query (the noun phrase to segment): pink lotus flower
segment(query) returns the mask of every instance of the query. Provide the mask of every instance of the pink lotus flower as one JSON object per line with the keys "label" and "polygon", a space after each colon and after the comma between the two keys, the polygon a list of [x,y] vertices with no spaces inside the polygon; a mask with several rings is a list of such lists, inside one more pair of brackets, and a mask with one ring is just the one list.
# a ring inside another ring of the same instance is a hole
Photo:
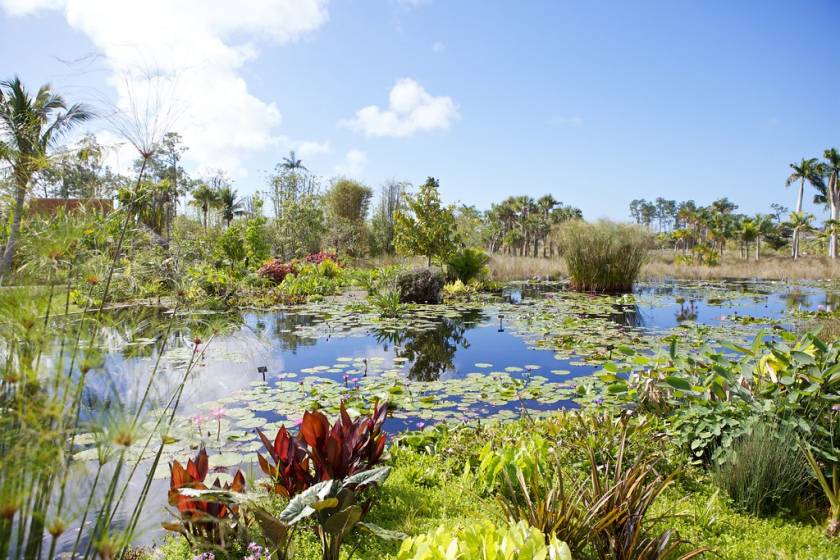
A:
{"label": "pink lotus flower", "polygon": [[221,407],[214,409],[211,413],[212,417],[217,420],[219,420],[226,415],[226,410],[222,407]]}

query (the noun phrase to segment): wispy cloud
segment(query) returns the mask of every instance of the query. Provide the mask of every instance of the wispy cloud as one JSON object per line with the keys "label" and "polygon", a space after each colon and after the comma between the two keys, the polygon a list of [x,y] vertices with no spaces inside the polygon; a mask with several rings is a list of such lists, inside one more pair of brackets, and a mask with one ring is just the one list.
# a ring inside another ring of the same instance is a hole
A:
{"label": "wispy cloud", "polygon": [[460,118],[460,114],[452,98],[447,96],[432,97],[418,82],[410,78],[402,78],[396,82],[389,94],[389,105],[387,110],[373,104],[357,111],[354,119],[341,120],[338,125],[375,137],[407,137],[419,132],[424,132],[439,129],[448,129],[452,122]]}

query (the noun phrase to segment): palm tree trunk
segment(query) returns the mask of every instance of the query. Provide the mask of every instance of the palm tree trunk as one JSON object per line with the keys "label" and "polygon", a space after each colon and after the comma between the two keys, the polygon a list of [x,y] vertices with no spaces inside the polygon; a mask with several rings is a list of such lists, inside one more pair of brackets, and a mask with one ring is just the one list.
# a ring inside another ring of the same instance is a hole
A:
{"label": "palm tree trunk", "polygon": [[16,244],[18,239],[24,205],[27,184],[29,179],[21,174],[16,174],[16,192],[15,203],[13,211],[13,219],[11,228],[0,264],[0,283],[11,270],[16,249]]}
{"label": "palm tree trunk", "polygon": [[840,213],[840,200],[838,200],[840,193],[838,193],[837,179],[836,175],[832,175],[829,180],[828,189],[828,194],[830,205],[830,215],[833,222],[829,240],[829,254],[830,258],[835,259],[837,258],[837,226],[836,222]]}
{"label": "palm tree trunk", "polygon": [[755,259],[757,262],[760,258],[760,240],[761,240],[760,236],[756,238],[755,245]]}
{"label": "palm tree trunk", "polygon": [[[800,186],[797,199],[796,210],[797,214],[802,212],[802,208],[804,193],[804,186],[805,178],[801,177]],[[792,243],[793,257],[795,260],[798,256],[799,250],[799,232],[798,228],[794,229]]]}

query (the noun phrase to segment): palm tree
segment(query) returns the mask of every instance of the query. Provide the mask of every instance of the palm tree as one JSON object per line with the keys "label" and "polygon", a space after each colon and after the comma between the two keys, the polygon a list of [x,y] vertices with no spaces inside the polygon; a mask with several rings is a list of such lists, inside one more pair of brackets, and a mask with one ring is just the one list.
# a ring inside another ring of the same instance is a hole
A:
{"label": "palm tree", "polygon": [[202,213],[203,219],[203,225],[206,232],[208,225],[208,214],[210,209],[218,203],[219,192],[211,188],[206,184],[202,182],[192,193],[193,200],[189,204],[199,209]]}
{"label": "palm tree", "polygon": [[[791,163],[790,167],[793,171],[786,180],[785,186],[787,187],[798,181],[800,182],[795,213],[801,214],[804,194],[804,187],[806,181],[818,189],[823,185],[821,174],[820,164],[816,158],[805,159],[803,158],[799,164]],[[795,259],[799,252],[799,231],[795,228],[792,243],[792,251]]]}
{"label": "palm tree", "polygon": [[[789,226],[793,229],[794,239],[798,239],[798,235],[800,231],[806,231],[811,229],[811,223],[814,219],[813,215],[800,212],[791,212],[788,222]],[[793,257],[795,261],[800,255],[798,242],[793,247]]]}
{"label": "palm tree", "polygon": [[[840,185],[838,185],[838,172],[840,172],[840,152],[834,148],[824,150],[824,157],[825,161],[821,166],[822,175],[828,175],[828,181],[825,191],[826,197],[828,201],[830,210],[830,221],[837,223],[840,216]],[[833,226],[830,233],[828,253],[831,258],[837,258],[837,230]]]}
{"label": "palm tree", "polygon": [[752,219],[744,219],[740,225],[739,236],[742,243],[742,253],[745,259],[749,260],[749,249],[750,243],[757,242],[759,235],[759,230],[757,225]]}
{"label": "palm tree", "polygon": [[218,207],[220,208],[225,225],[229,227],[234,217],[244,213],[244,208],[241,200],[238,198],[236,190],[229,187],[224,187],[217,192],[218,202]]}
{"label": "palm tree", "polygon": [[293,172],[298,170],[309,171],[306,167],[302,165],[302,160],[296,159],[296,155],[294,150],[290,150],[288,157],[284,157],[281,166],[285,169]]}
{"label": "palm tree", "polygon": [[0,159],[9,163],[14,183],[14,194],[13,221],[0,266],[0,279],[10,270],[15,253],[27,189],[34,173],[45,166],[49,149],[65,134],[76,125],[91,118],[92,114],[83,105],[75,104],[68,108],[63,98],[52,91],[49,85],[42,86],[33,98],[17,76],[13,80],[0,82]]}

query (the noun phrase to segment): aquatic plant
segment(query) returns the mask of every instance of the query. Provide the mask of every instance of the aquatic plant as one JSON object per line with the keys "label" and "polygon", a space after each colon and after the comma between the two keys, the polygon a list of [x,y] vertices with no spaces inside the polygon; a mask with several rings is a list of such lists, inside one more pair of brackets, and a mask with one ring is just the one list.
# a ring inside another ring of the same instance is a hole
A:
{"label": "aquatic plant", "polygon": [[638,226],[602,221],[593,224],[578,220],[572,220],[558,226],[557,241],[574,289],[591,292],[621,292],[630,290],[646,260],[651,244],[650,234]]}
{"label": "aquatic plant", "polygon": [[572,555],[567,545],[552,536],[547,541],[541,532],[521,521],[499,526],[488,520],[484,519],[448,525],[442,525],[431,531],[405,540],[402,544],[396,560],[470,560],[480,558],[503,558],[507,560],[572,560]]}
{"label": "aquatic plant", "polygon": [[385,292],[379,292],[369,296],[368,299],[371,304],[382,318],[398,318],[407,311],[408,306],[400,302],[400,294],[395,291],[387,291]]}

